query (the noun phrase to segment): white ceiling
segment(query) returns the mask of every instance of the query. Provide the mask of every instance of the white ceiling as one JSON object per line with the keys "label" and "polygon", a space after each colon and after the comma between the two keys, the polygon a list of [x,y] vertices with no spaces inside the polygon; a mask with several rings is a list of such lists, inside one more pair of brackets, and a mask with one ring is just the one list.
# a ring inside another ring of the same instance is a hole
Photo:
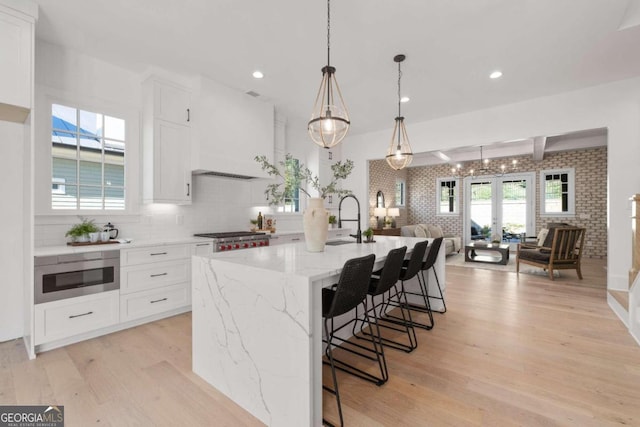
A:
{"label": "white ceiling", "polygon": [[[402,91],[412,99],[402,107],[407,124],[562,92],[640,75],[640,33],[637,0],[336,0],[332,1],[332,62],[351,116],[353,133],[391,128],[396,114],[397,67],[392,58],[400,52],[408,55],[403,67]],[[295,123],[303,126],[308,119],[326,61],[326,2],[322,0],[109,0],[36,0],[41,9],[36,34],[39,39],[65,46],[142,72],[149,64],[188,74],[201,74],[243,91],[254,90],[273,103]],[[505,77],[495,81],[488,78],[490,71],[501,69]],[[250,75],[257,67],[265,73],[264,80],[254,80]]]}

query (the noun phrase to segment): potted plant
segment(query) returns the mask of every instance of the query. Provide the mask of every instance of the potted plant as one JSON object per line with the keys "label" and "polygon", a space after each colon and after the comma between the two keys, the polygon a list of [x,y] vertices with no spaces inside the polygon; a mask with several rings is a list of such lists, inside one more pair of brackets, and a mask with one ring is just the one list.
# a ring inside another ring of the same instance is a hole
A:
{"label": "potted plant", "polygon": [[251,229],[251,231],[255,231],[258,223],[258,220],[256,219],[250,219],[250,222],[252,226]]}
{"label": "potted plant", "polygon": [[[277,182],[267,185],[265,192],[271,205],[280,205],[289,200],[294,199],[296,190],[298,190],[309,197],[308,206],[303,216],[303,226],[305,234],[306,249],[311,252],[322,252],[327,239],[328,228],[327,224],[329,215],[324,206],[323,200],[330,195],[335,195],[339,198],[351,194],[351,191],[342,189],[338,186],[339,181],[346,179],[353,169],[354,165],[352,160],[339,161],[331,166],[332,174],[330,182],[326,185],[322,185],[318,176],[313,175],[308,168],[294,159],[290,154],[286,154],[285,160],[272,165],[264,155],[255,157],[255,159],[270,176],[281,178]],[[311,197],[307,185],[317,191],[318,197]]]}
{"label": "potted plant", "polygon": [[368,229],[363,232],[362,231],[362,235],[367,239],[364,241],[369,242],[373,242],[373,230],[370,226]]}
{"label": "potted plant", "polygon": [[337,225],[337,220],[335,215],[329,215],[328,222],[330,224],[331,228],[335,228]]}
{"label": "potted plant", "polygon": [[100,228],[94,224],[94,219],[90,220],[86,217],[78,216],[81,222],[72,226],[66,233],[65,236],[71,238],[73,242],[85,242],[89,241],[89,233],[96,233],[100,231]]}
{"label": "potted plant", "polygon": [[386,218],[384,221],[384,228],[387,229],[391,228],[392,224],[392,220],[390,218]]}

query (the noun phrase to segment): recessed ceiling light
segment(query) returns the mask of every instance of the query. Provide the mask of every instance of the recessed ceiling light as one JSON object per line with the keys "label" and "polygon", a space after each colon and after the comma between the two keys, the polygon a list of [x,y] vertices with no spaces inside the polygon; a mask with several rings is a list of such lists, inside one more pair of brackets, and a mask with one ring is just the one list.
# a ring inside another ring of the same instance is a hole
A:
{"label": "recessed ceiling light", "polygon": [[405,97],[401,97],[400,102],[405,103],[410,101],[410,98],[407,96],[403,96]]}
{"label": "recessed ceiling light", "polygon": [[264,75],[261,71],[257,70],[252,73],[254,74],[252,74],[255,79],[261,79],[265,76]]}
{"label": "recessed ceiling light", "polygon": [[502,76],[502,72],[498,70],[497,70],[493,72],[492,72],[489,77],[492,79],[496,79],[501,77]]}

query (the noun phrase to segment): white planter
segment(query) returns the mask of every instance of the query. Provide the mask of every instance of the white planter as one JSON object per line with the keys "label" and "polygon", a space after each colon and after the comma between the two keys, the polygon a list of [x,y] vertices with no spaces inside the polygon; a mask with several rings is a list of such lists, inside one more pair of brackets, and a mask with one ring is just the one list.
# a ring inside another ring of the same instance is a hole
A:
{"label": "white planter", "polygon": [[321,198],[309,198],[309,204],[303,215],[303,226],[307,251],[312,252],[320,252],[324,251],[324,247],[327,240],[328,232],[328,226],[327,228],[329,212],[324,207],[324,200]]}

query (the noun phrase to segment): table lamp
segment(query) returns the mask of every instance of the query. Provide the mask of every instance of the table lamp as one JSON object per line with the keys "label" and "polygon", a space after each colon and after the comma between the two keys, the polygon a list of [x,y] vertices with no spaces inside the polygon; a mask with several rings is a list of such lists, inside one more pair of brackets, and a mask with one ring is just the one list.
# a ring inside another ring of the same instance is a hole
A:
{"label": "table lamp", "polygon": [[396,223],[395,218],[400,216],[399,208],[388,208],[387,211],[387,215],[392,218],[392,222],[391,227],[394,228],[396,227]]}
{"label": "table lamp", "polygon": [[374,216],[376,217],[377,223],[377,228],[379,229],[384,228],[381,226],[381,222],[380,217],[385,217],[387,213],[387,209],[383,207],[377,207],[375,208],[374,209]]}

